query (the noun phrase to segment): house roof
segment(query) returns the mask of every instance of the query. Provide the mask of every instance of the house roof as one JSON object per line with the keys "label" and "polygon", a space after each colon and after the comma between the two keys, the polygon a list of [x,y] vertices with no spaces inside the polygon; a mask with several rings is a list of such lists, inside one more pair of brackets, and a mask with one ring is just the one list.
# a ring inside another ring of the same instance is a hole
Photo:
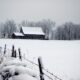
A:
{"label": "house roof", "polygon": [[44,32],[43,32],[41,27],[22,27],[22,30],[24,34],[30,34],[41,35],[45,35]]}
{"label": "house roof", "polygon": [[18,32],[14,32],[13,34],[17,36],[25,36],[23,34]]}

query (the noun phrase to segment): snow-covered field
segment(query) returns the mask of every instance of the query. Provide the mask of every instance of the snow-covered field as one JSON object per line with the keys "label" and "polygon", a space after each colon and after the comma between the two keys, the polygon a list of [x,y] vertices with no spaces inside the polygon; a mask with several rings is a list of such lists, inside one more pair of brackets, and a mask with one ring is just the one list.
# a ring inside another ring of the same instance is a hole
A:
{"label": "snow-covered field", "polygon": [[13,44],[14,46],[15,44],[16,49],[21,48],[21,51],[23,55],[24,56],[28,59],[34,61],[36,63],[37,63],[37,59],[40,55],[42,58],[43,64],[45,68],[46,68],[51,72],[59,77],[64,80],[80,80],[80,41],[65,41],[49,40],[26,40],[26,39],[24,40],[20,39],[22,40],[18,39],[0,39],[0,46],[4,48],[5,43],[7,45],[7,49],[11,49]]}

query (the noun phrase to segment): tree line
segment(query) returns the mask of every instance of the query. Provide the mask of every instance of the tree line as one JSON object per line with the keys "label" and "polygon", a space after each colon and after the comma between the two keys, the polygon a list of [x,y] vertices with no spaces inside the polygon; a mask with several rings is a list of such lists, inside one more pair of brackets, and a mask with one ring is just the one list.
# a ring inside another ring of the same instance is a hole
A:
{"label": "tree line", "polygon": [[56,37],[54,38],[57,40],[80,40],[80,25],[79,24],[75,24],[71,22],[67,22],[69,23],[66,23],[58,27],[55,31],[55,36],[54,34],[52,35]]}
{"label": "tree line", "polygon": [[0,38],[11,38],[12,33],[15,32],[19,32],[19,31],[21,27],[22,26],[28,27],[26,26],[30,27],[28,26],[33,27],[41,27],[43,31],[45,34],[45,38],[47,38],[53,40],[53,39],[56,40],[76,40],[80,39],[80,24],[75,24],[71,22],[68,22],[59,26],[56,27],[56,23],[53,21],[49,19],[48,20],[44,20],[36,22],[32,21],[29,21],[25,20],[20,23],[21,24],[16,24],[14,20],[8,20],[5,22],[0,24]]}

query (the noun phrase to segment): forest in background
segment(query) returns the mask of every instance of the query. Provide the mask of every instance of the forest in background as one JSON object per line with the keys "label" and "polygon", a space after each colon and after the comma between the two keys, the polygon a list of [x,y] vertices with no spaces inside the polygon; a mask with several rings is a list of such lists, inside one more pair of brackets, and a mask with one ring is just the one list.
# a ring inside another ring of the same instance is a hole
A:
{"label": "forest in background", "polygon": [[61,25],[57,26],[56,27],[56,23],[53,21],[49,19],[45,20],[44,20],[36,22],[32,21],[24,20],[20,23],[18,24],[13,20],[7,20],[6,22],[2,23],[0,23],[0,38],[11,38],[12,33],[15,32],[20,32],[20,31],[21,26],[28,27],[26,26],[31,27],[41,27],[44,33],[45,33],[45,37],[49,39],[50,40],[79,40],[80,38],[80,24],[75,24],[71,22],[67,22]]}

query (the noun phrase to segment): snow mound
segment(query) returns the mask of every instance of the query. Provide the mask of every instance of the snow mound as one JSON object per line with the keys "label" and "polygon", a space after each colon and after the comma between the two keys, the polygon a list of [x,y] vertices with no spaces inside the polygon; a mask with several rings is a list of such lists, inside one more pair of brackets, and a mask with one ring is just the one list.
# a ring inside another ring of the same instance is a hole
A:
{"label": "snow mound", "polygon": [[[13,80],[32,80],[39,79],[38,75],[35,73],[35,71],[27,67],[27,63],[26,65],[25,61],[20,61],[19,59],[15,58],[8,58],[10,59],[5,59],[0,66],[0,74],[2,75],[6,75],[8,73],[11,75],[10,80],[12,79]],[[0,80],[1,80],[1,79],[0,78]]]}
{"label": "snow mound", "polygon": [[39,80],[36,78],[30,77],[29,75],[25,74],[19,74],[21,75],[11,77],[11,78],[8,79],[10,80]]}

